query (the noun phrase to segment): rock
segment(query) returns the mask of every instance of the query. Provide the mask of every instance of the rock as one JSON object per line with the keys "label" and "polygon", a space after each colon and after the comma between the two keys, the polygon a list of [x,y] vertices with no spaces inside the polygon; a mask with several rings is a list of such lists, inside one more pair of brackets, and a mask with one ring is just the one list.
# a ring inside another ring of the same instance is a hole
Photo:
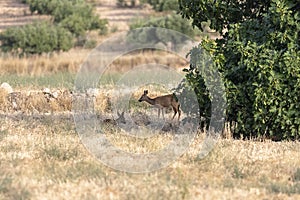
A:
{"label": "rock", "polygon": [[[57,98],[57,97],[53,95],[53,94],[49,88],[44,88],[42,92],[43,92],[44,95],[47,100],[47,102],[53,101],[52,100]],[[58,94],[54,94],[57,95],[58,97]]]}
{"label": "rock", "polygon": [[51,92],[49,88],[44,88],[43,91],[43,93],[49,93],[50,95]]}
{"label": "rock", "polygon": [[60,92],[56,91],[52,93],[53,96],[56,100],[58,98],[59,94],[59,93]]}
{"label": "rock", "polygon": [[11,86],[6,82],[5,82],[1,84],[0,88],[4,89],[8,94],[13,93],[13,90]]}

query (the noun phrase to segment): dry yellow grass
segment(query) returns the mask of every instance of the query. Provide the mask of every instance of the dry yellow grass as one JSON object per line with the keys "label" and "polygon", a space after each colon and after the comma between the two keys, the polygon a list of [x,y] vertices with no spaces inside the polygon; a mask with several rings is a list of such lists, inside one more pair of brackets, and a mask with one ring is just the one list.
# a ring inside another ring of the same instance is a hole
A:
{"label": "dry yellow grass", "polygon": [[113,72],[115,71],[120,72],[128,71],[129,70],[140,65],[142,65],[154,63],[177,69],[185,67],[188,63],[185,59],[181,58],[176,55],[161,51],[147,51],[143,52],[138,52],[123,56],[113,62],[109,69]]}
{"label": "dry yellow grass", "polygon": [[95,98],[94,108],[96,113],[106,113],[111,111],[111,104],[110,97],[107,93],[103,92],[100,92]]}
{"label": "dry yellow grass", "polygon": [[2,88],[0,88],[0,110],[7,111],[8,105],[7,96],[8,94],[6,90]]}
{"label": "dry yellow grass", "polygon": [[[7,199],[296,199],[300,197],[299,178],[300,174],[296,172],[300,165],[299,152],[300,143],[296,142],[259,142],[251,141],[219,140],[216,146],[208,156],[202,159],[195,158],[200,150],[204,135],[199,133],[188,151],[168,167],[151,173],[141,174],[130,174],[117,171],[105,166],[85,149],[74,129],[74,125],[71,119],[56,115],[35,119],[31,117],[15,119],[0,117],[1,126],[0,131],[1,135],[0,152],[1,165],[0,182],[0,199]],[[156,135],[162,139],[152,143],[136,143],[136,147],[143,149],[154,149],[169,141],[163,142],[167,135]],[[132,150],[126,139],[118,136],[110,135],[117,142],[119,147],[128,150]]]}
{"label": "dry yellow grass", "polygon": [[[54,105],[48,102],[41,92],[30,93],[22,92],[18,94],[25,99],[20,112],[14,113],[6,109],[1,109],[0,122],[0,168],[0,199],[155,199],[295,199],[300,198],[300,142],[275,142],[267,141],[263,142],[226,139],[220,139],[210,154],[202,159],[196,158],[200,151],[205,137],[205,133],[198,133],[192,144],[185,154],[165,168],[150,173],[140,174],[133,174],[116,171],[98,161],[85,147],[76,132],[74,123],[69,110],[72,103],[68,92],[59,93],[58,97],[59,101]],[[144,138],[129,137],[120,129],[114,128],[106,132],[106,138],[115,146],[126,152],[143,154],[160,150],[170,143],[173,137],[172,133],[152,132],[148,134],[152,137]],[[101,92],[95,101],[104,101],[98,106],[105,108],[107,100],[110,94]],[[165,93],[163,90],[159,91],[155,86],[148,86],[154,91],[153,96]],[[7,103],[6,94],[1,93],[0,107]],[[145,88],[141,88],[133,94],[136,99]],[[33,108],[39,111],[38,115],[33,114]],[[52,115],[43,114],[52,110]],[[104,108],[102,114],[108,113]]]}
{"label": "dry yellow grass", "polygon": [[123,150],[124,151],[132,153],[143,154],[151,153],[162,150],[167,144],[173,140],[173,138],[172,133],[163,133],[159,131],[147,130],[145,128],[143,135],[151,135],[151,137],[141,138],[135,137],[131,137],[126,134],[126,132],[120,132],[120,130],[106,131],[106,137],[114,146],[119,148]]}
{"label": "dry yellow grass", "polygon": [[33,56],[25,57],[18,57],[10,55],[0,57],[0,63],[1,67],[0,70],[0,74],[6,74],[29,75],[43,75],[51,73],[64,72],[77,72],[81,64],[84,60],[88,54],[88,50],[73,50],[68,52],[50,55]]}
{"label": "dry yellow grass", "polygon": [[54,90],[57,94],[57,98],[48,98],[43,92],[38,90],[30,91],[17,91],[13,93],[9,94],[0,88],[0,109],[1,113],[9,113],[20,112],[30,114],[40,114],[58,112],[64,112],[71,111],[72,107],[72,96],[69,90]]}
{"label": "dry yellow grass", "polygon": [[[12,74],[19,75],[25,75],[38,76],[57,73],[62,72],[66,72],[75,73],[79,70],[81,65],[85,62],[91,50],[78,50],[72,50],[68,52],[50,55],[46,55],[23,57],[18,57],[10,55],[0,57],[0,75]],[[115,60],[110,66],[106,66],[109,73],[124,72],[132,69],[137,66],[151,63],[155,63],[177,69],[178,68],[182,68],[187,65],[187,61],[175,55],[164,52],[143,52],[145,53],[140,53],[125,55]]]}

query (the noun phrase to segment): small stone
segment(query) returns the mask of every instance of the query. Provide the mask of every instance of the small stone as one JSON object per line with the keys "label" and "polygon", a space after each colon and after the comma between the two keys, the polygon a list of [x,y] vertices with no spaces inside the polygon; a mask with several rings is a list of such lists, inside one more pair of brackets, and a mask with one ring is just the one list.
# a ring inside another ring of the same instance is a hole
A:
{"label": "small stone", "polygon": [[0,88],[4,89],[8,94],[13,93],[13,90],[11,86],[6,82],[5,82],[1,84]]}

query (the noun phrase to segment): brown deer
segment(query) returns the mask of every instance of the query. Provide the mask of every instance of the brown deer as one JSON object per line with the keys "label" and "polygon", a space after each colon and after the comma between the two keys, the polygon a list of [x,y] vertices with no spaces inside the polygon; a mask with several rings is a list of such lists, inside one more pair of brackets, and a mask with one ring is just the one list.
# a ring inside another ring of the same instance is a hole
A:
{"label": "brown deer", "polygon": [[177,97],[176,97],[175,93],[162,96],[159,96],[155,98],[151,98],[147,96],[148,94],[148,90],[145,90],[143,95],[142,95],[138,101],[140,102],[145,101],[150,104],[158,108],[158,118],[160,115],[160,110],[162,110],[162,114],[164,118],[163,108],[167,108],[171,106],[172,106],[174,113],[174,114],[172,118],[173,120],[176,115],[178,111],[178,121],[179,121],[181,113],[180,108],[180,104]]}
{"label": "brown deer", "polygon": [[124,115],[124,110],[121,114],[117,111],[118,118],[116,119],[105,119],[102,121],[106,124],[109,124],[116,125],[120,123],[126,124],[126,121]]}

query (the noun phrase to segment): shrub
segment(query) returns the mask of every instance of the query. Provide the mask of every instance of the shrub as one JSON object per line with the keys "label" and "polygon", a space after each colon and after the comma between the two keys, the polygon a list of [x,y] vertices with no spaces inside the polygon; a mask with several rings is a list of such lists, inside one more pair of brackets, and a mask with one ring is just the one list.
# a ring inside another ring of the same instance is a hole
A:
{"label": "shrub", "polygon": [[85,18],[80,15],[75,13],[75,14],[70,15],[60,22],[60,25],[69,31],[77,36],[82,35],[86,32],[85,31],[89,29],[89,25],[87,22],[86,18]]}
{"label": "shrub", "polygon": [[55,26],[47,22],[39,22],[36,23],[19,27],[10,28],[1,33],[0,34],[1,48],[3,52],[11,51],[15,53],[26,54],[37,54],[46,53],[54,51],[61,51],[59,50],[65,51],[69,50],[73,45],[73,39],[71,33],[63,28]]}
{"label": "shrub", "polygon": [[102,29],[106,30],[107,20],[102,20],[96,15],[94,13],[93,7],[85,2],[84,0],[29,0],[29,3],[31,12],[37,12],[38,14],[42,14],[51,15],[55,23],[60,25],[67,29],[76,36],[83,34],[88,30]]}
{"label": "shrub", "polygon": [[[160,17],[156,17],[148,19],[141,19],[143,20],[138,19],[134,22],[130,24],[130,28],[131,30],[144,27],[157,27],[169,29],[177,31],[187,35],[193,38],[195,35],[196,31],[192,29],[191,23],[187,20],[179,16],[174,14],[171,14],[166,16]],[[148,33],[148,38],[159,38],[163,36],[165,34],[160,35],[159,33],[154,34],[156,35],[150,35],[153,33]],[[179,39],[181,38],[176,38]]]}
{"label": "shrub", "polygon": [[79,37],[75,43],[75,45],[73,46],[79,47],[83,47],[87,49],[92,49],[96,47],[97,45],[97,41],[92,39],[89,39],[85,37],[81,36],[82,37]]}
{"label": "shrub", "polygon": [[59,25],[65,28],[75,35],[76,36],[84,35],[87,30],[91,30],[100,29],[102,33],[103,32],[105,33],[107,29],[106,23],[107,24],[106,20],[101,20],[97,17],[93,16],[87,17],[83,17],[85,16],[78,14],[80,13],[75,13],[71,15],[70,15],[60,22]]}
{"label": "shrub", "polygon": [[38,54],[61,50],[65,51],[70,49],[73,44],[72,37],[76,36],[77,38],[82,35],[85,35],[86,31],[100,29],[99,33],[103,34],[107,32],[107,21],[101,19],[95,14],[92,6],[88,4],[83,0],[25,0],[21,2],[30,4],[29,5],[31,12],[36,12],[39,14],[51,15],[53,18],[53,24],[44,22],[26,26],[19,28],[11,28],[2,33],[0,38],[2,43],[1,49],[4,51],[11,51],[22,54],[26,53],[33,54],[37,53]]}
{"label": "shrub", "polygon": [[26,0],[26,3],[29,4],[30,11],[33,13],[36,12],[39,14],[46,15],[51,15],[53,12],[55,8],[55,6],[58,1],[56,0]]}
{"label": "shrub", "polygon": [[120,7],[134,7],[138,4],[138,0],[117,0],[117,6]]}
{"label": "shrub", "polygon": [[97,41],[95,40],[90,40],[86,41],[86,42],[84,46],[84,48],[88,49],[92,49],[96,47],[97,45]]}
{"label": "shrub", "polygon": [[153,8],[155,10],[159,12],[165,11],[169,11],[173,10],[178,11],[179,9],[178,0],[144,0],[141,2],[150,4]]}

